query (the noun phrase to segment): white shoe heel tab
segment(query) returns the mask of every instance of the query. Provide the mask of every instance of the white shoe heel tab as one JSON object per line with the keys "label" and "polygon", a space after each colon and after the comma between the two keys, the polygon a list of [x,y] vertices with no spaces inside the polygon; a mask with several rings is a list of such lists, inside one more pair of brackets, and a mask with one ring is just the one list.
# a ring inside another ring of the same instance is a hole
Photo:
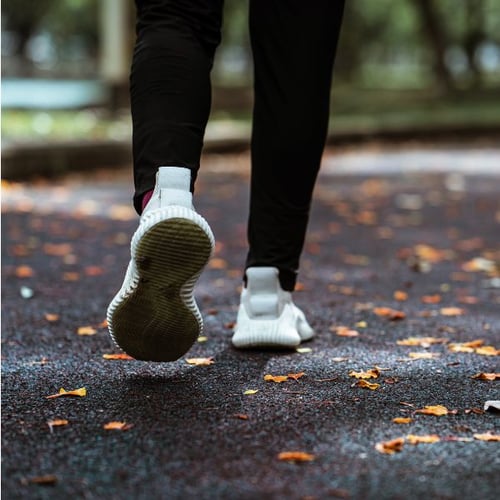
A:
{"label": "white shoe heel tab", "polygon": [[188,168],[168,166],[160,166],[157,172],[156,185],[161,189],[163,188],[176,189],[190,192],[191,178],[191,172]]}

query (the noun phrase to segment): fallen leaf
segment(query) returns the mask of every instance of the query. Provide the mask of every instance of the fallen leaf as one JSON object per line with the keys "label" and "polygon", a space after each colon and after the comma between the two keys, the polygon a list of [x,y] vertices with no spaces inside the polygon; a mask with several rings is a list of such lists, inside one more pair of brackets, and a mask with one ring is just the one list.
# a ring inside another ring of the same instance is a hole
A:
{"label": "fallen leaf", "polygon": [[461,308],[455,307],[445,307],[440,309],[440,314],[444,316],[456,316],[463,315],[465,311]]}
{"label": "fallen leaf", "polygon": [[202,343],[206,342],[207,340],[208,342],[208,337],[206,336],[200,336],[197,338],[197,342]]}
{"label": "fallen leaf", "polygon": [[349,374],[350,377],[354,377],[358,379],[365,379],[378,378],[381,372],[377,369],[372,369],[365,371],[357,372],[353,370],[350,371]]}
{"label": "fallen leaf", "polygon": [[419,413],[427,415],[441,416],[448,415],[449,411],[445,406],[441,405],[436,405],[434,406],[425,406],[424,409],[420,409],[415,411],[415,413]]}
{"label": "fallen leaf", "polygon": [[398,290],[396,290],[393,295],[393,298],[397,301],[406,301],[408,298],[408,293],[404,291]]}
{"label": "fallen leaf", "polygon": [[134,360],[134,358],[129,355],[125,353],[116,353],[112,354],[103,354],[103,358],[107,360]]}
{"label": "fallen leaf", "polygon": [[491,272],[495,271],[496,267],[496,263],[492,260],[486,259],[482,257],[476,257],[467,262],[462,265],[462,270],[469,272]]}
{"label": "fallen leaf", "polygon": [[85,271],[86,276],[92,276],[90,277],[99,276],[103,274],[104,274],[104,270],[102,267],[93,265],[95,266],[87,266],[84,271]]}
{"label": "fallen leaf", "polygon": [[99,323],[98,327],[101,328],[108,328],[108,323],[107,319],[105,319],[100,323]]}
{"label": "fallen leaf", "polygon": [[339,363],[340,362],[344,362],[349,360],[349,358],[347,357],[335,357],[331,359],[333,360],[332,361]]}
{"label": "fallen leaf", "polygon": [[362,388],[366,388],[371,390],[375,390],[379,388],[380,386],[380,384],[375,383],[371,383],[365,380],[358,380],[358,381],[355,385]]}
{"label": "fallen leaf", "polygon": [[69,281],[73,282],[74,281],[78,281],[80,278],[80,276],[78,272],[64,272],[63,275],[63,281]]}
{"label": "fallen leaf", "polygon": [[289,451],[285,452],[278,453],[278,459],[282,461],[299,462],[307,462],[315,460],[315,455],[301,451]]}
{"label": "fallen leaf", "polygon": [[489,381],[493,381],[499,379],[500,379],[500,373],[486,373],[482,372],[474,375],[470,378],[476,379]]}
{"label": "fallen leaf", "polygon": [[71,244],[67,243],[54,244],[52,243],[45,243],[43,246],[43,252],[47,255],[54,256],[63,257],[68,254],[72,253],[73,249]]}
{"label": "fallen leaf", "polygon": [[67,391],[63,388],[61,388],[57,394],[46,396],[47,399],[54,399],[56,398],[69,396],[70,397],[74,396],[75,397],[85,397],[87,394],[86,388],[83,387],[75,390]]}
{"label": "fallen leaf", "polygon": [[49,428],[55,427],[68,425],[69,421],[64,419],[55,419],[47,422]]}
{"label": "fallen leaf", "polygon": [[358,321],[360,322],[356,322],[355,325],[358,328],[366,328],[367,326],[367,322],[365,321]]}
{"label": "fallen leaf", "polygon": [[453,343],[449,344],[448,349],[453,352],[474,352],[474,349],[483,345],[484,344],[484,340],[480,339],[476,339],[476,340],[460,343]]}
{"label": "fallen leaf", "polygon": [[197,366],[208,366],[214,364],[214,360],[213,357],[202,357],[198,358],[189,358],[185,361],[189,364]]}
{"label": "fallen leaf", "polygon": [[471,438],[455,436],[448,436],[443,438],[442,437],[442,441],[451,442],[471,442],[474,440]]}
{"label": "fallen leaf", "polygon": [[51,322],[55,322],[59,320],[59,315],[57,314],[49,313],[45,313],[44,316],[47,321]]}
{"label": "fallen leaf", "polygon": [[410,352],[408,357],[414,360],[423,359],[434,359],[440,356],[440,354],[439,353],[425,352]]}
{"label": "fallen leaf", "polygon": [[397,341],[396,344],[404,346],[413,346],[428,347],[434,344],[439,344],[448,342],[448,339],[444,338],[428,337],[409,337],[409,338]]}
{"label": "fallen leaf", "polygon": [[301,378],[305,375],[305,372],[300,372],[298,373],[292,373],[287,375],[288,378],[295,380],[297,380]]}
{"label": "fallen leaf", "polygon": [[280,383],[284,382],[289,378],[286,376],[279,376],[281,375],[274,376],[270,374],[266,374],[264,377],[264,380],[267,381],[271,381],[276,383]]}
{"label": "fallen leaf", "polygon": [[346,326],[337,326],[335,327],[331,327],[330,330],[335,332],[337,336],[348,337],[355,337],[359,336],[359,332],[350,328]]}
{"label": "fallen leaf", "polygon": [[129,424],[125,422],[116,421],[112,421],[103,425],[103,429],[108,430],[114,430],[125,431],[131,429],[133,426],[133,424]]}
{"label": "fallen leaf", "polygon": [[225,260],[221,258],[213,257],[209,262],[208,267],[211,269],[226,269],[228,265],[226,260]]}
{"label": "fallen leaf", "polygon": [[442,299],[441,295],[437,294],[433,294],[435,295],[425,295],[421,297],[421,302],[427,304],[433,304],[440,303]]}
{"label": "fallen leaf", "polygon": [[403,319],[407,316],[404,312],[392,309],[393,308],[383,307],[377,307],[373,309],[373,312],[377,315],[382,317],[386,317],[390,320],[394,321]]}
{"label": "fallen leaf", "polygon": [[248,415],[239,413],[235,414],[234,413],[233,417],[242,420],[247,420],[249,419]]}
{"label": "fallen leaf", "polygon": [[381,453],[388,454],[393,454],[397,452],[401,452],[403,448],[405,440],[401,437],[392,440],[380,442],[375,445],[375,449]]}
{"label": "fallen leaf", "polygon": [[58,480],[57,476],[53,475],[42,475],[44,476],[39,476],[33,477],[23,481],[24,482],[42,485],[54,485],[56,484]]}
{"label": "fallen leaf", "polygon": [[414,435],[410,434],[406,436],[406,441],[410,444],[416,445],[426,443],[424,444],[429,444],[437,442],[441,441],[440,440],[439,436],[435,435],[436,434],[428,435]]}
{"label": "fallen leaf", "polygon": [[34,270],[29,266],[27,265],[21,265],[16,268],[15,273],[16,277],[21,278],[29,278],[34,276],[35,274]]}
{"label": "fallen leaf", "polygon": [[477,354],[488,356],[496,356],[500,354],[500,350],[497,350],[495,347],[491,346],[483,346],[478,348],[477,348],[473,351]]}
{"label": "fallen leaf", "polygon": [[479,300],[477,297],[473,296],[460,296],[458,299],[459,302],[465,304],[476,304],[480,301]]}
{"label": "fallen leaf", "polygon": [[96,334],[98,332],[97,331],[94,327],[90,326],[82,326],[78,328],[77,333],[78,335],[85,336],[91,336]]}
{"label": "fallen leaf", "polygon": [[500,435],[498,434],[494,434],[490,432],[486,432],[488,433],[478,433],[473,435],[473,436],[476,440],[487,441],[500,442]]}
{"label": "fallen leaf", "polygon": [[301,348],[296,348],[296,352],[299,353],[308,353],[312,352],[312,349],[308,347],[299,347]]}
{"label": "fallen leaf", "polygon": [[247,389],[249,390],[245,390],[243,394],[246,395],[251,395],[255,394],[260,391],[257,389]]}
{"label": "fallen leaf", "polygon": [[413,420],[412,418],[408,417],[397,417],[392,419],[392,422],[398,424],[408,424],[412,422]]}

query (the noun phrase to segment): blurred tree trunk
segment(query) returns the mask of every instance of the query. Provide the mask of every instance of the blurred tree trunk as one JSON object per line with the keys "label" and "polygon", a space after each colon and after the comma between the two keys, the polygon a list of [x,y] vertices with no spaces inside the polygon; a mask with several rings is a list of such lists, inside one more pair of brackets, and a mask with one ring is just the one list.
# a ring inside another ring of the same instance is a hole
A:
{"label": "blurred tree trunk", "polygon": [[447,91],[451,91],[455,90],[455,85],[453,77],[446,64],[445,58],[447,46],[447,38],[444,29],[444,23],[440,21],[439,16],[434,4],[433,0],[413,0],[421,17],[423,29],[429,44],[433,50],[434,58],[434,70],[436,78],[443,90]]}
{"label": "blurred tree trunk", "polygon": [[468,63],[468,65],[471,75],[471,87],[475,88],[480,87],[482,78],[481,69],[477,63],[475,56],[479,45],[485,40],[484,27],[484,0],[466,0],[467,18],[467,29],[463,44]]}

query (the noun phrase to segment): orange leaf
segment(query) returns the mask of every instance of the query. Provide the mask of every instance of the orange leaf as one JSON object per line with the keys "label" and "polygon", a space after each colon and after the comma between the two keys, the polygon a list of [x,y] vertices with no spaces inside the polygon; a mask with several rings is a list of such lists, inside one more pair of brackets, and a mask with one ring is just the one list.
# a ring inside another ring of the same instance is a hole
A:
{"label": "orange leaf", "polygon": [[100,323],[99,323],[98,327],[101,328],[106,328],[108,327],[108,323],[107,319],[105,319]]}
{"label": "orange leaf", "polygon": [[500,442],[500,435],[491,433],[492,432],[487,432],[489,433],[482,433],[474,434],[473,436],[476,440]]}
{"label": "orange leaf", "polygon": [[87,394],[86,388],[82,388],[70,391],[67,391],[63,388],[61,388],[57,394],[46,396],[47,399],[54,399],[56,398],[69,396],[69,397],[73,396],[78,397],[85,397]]}
{"label": "orange leaf", "polygon": [[72,245],[68,243],[52,244],[54,243],[45,243],[43,246],[43,250],[46,255],[56,256],[63,257],[68,254],[72,253]]}
{"label": "orange leaf", "polygon": [[415,360],[420,359],[434,359],[440,356],[440,354],[439,353],[425,352],[410,352],[409,355],[410,358]]}
{"label": "orange leaf", "polygon": [[378,378],[381,372],[377,369],[370,369],[370,370],[358,372],[354,371],[353,370],[349,372],[349,377],[354,377],[358,379],[365,379]]}
{"label": "orange leaf", "polygon": [[379,388],[380,386],[380,384],[375,383],[371,383],[365,380],[358,380],[358,381],[355,385],[362,388],[366,388],[370,390],[375,390]]}
{"label": "orange leaf", "polygon": [[287,377],[294,380],[298,380],[299,379],[305,375],[305,372],[300,372],[298,373],[292,373],[287,375]]}
{"label": "orange leaf", "polygon": [[473,351],[477,354],[488,356],[496,356],[500,354],[500,350],[497,350],[495,347],[491,346],[483,346],[478,348],[477,348]]}
{"label": "orange leaf", "polygon": [[103,429],[108,430],[114,430],[125,431],[131,429],[133,426],[133,424],[129,424],[125,422],[113,421],[112,421],[103,425]]}
{"label": "orange leaf", "polygon": [[426,406],[422,409],[416,410],[416,413],[419,413],[428,415],[441,416],[448,415],[449,411],[445,406],[441,405],[437,405],[433,406]]}
{"label": "orange leaf", "polygon": [[227,268],[227,261],[221,258],[213,257],[209,262],[208,267],[211,269],[223,269]]}
{"label": "orange leaf", "polygon": [[335,327],[331,327],[330,330],[335,332],[337,336],[348,337],[355,337],[359,336],[359,332],[350,328],[346,326],[337,326]]}
{"label": "orange leaf", "polygon": [[103,358],[107,360],[134,360],[134,358],[129,355],[125,353],[117,353],[113,354],[103,354]]}
{"label": "orange leaf", "polygon": [[288,451],[286,452],[282,452],[278,454],[278,459],[282,461],[301,462],[305,462],[312,461],[316,458],[314,455],[301,451]]}
{"label": "orange leaf", "polygon": [[499,379],[500,379],[500,373],[488,373],[480,372],[482,373],[478,373],[470,378],[482,380],[493,381]]}
{"label": "orange leaf", "polygon": [[213,357],[209,357],[205,358],[189,358],[185,361],[189,364],[199,366],[208,366],[214,364],[214,360]]}
{"label": "orange leaf", "polygon": [[50,474],[51,475],[46,475],[33,477],[27,480],[22,481],[27,482],[35,484],[46,485],[52,485],[56,484],[58,480],[57,476]]}
{"label": "orange leaf", "polygon": [[392,309],[393,308],[383,307],[377,307],[373,309],[374,313],[379,316],[386,317],[390,320],[394,321],[403,319],[407,316],[404,312]]}
{"label": "orange leaf", "polygon": [[376,444],[375,449],[381,453],[388,454],[393,454],[402,451],[404,444],[405,440],[401,437],[392,440],[380,442]]}
{"label": "orange leaf", "polygon": [[287,376],[283,376],[279,375],[278,376],[274,376],[270,374],[266,374],[264,377],[264,380],[267,381],[271,381],[276,383],[280,383],[285,382],[288,378]]}
{"label": "orange leaf", "polygon": [[410,337],[403,340],[398,340],[397,343],[398,345],[409,346],[415,346],[428,347],[433,344],[445,343],[449,340],[445,338],[427,337]]}
{"label": "orange leaf", "polygon": [[91,336],[96,334],[97,332],[97,330],[91,326],[82,326],[78,328],[77,333],[78,335],[85,336]]}
{"label": "orange leaf", "polygon": [[51,322],[55,322],[59,320],[59,316],[58,314],[46,313],[45,312],[44,316],[47,321]]}
{"label": "orange leaf", "polygon": [[54,419],[56,420],[51,420],[47,422],[47,423],[50,428],[60,426],[64,426],[69,424],[68,420],[62,419]]}
{"label": "orange leaf", "polygon": [[396,301],[406,301],[408,298],[408,293],[404,291],[398,290],[394,292],[393,297]]}
{"label": "orange leaf", "polygon": [[408,417],[397,417],[393,419],[392,418],[392,422],[398,424],[408,424],[412,422],[413,420],[412,418]]}
{"label": "orange leaf", "polygon": [[424,444],[422,443],[429,444],[441,441],[440,440],[439,436],[435,435],[436,434],[428,435],[413,435],[411,434],[406,436],[406,439],[409,444],[417,445],[418,444]]}
{"label": "orange leaf", "polygon": [[102,267],[98,266],[87,266],[85,269],[85,274],[88,276],[98,276],[103,274],[104,273],[104,269]]}
{"label": "orange leaf", "polygon": [[441,296],[442,295],[436,294],[432,295],[425,295],[421,297],[421,302],[427,304],[433,304],[440,303],[442,299]]}
{"label": "orange leaf", "polygon": [[477,339],[472,341],[460,343],[451,343],[448,347],[450,351],[455,352],[474,352],[474,349],[483,345],[484,341],[480,339]]}
{"label": "orange leaf", "polygon": [[63,275],[63,281],[77,281],[81,278],[80,277],[79,273],[75,272],[64,272]]}
{"label": "orange leaf", "polygon": [[440,309],[440,314],[444,316],[456,316],[463,315],[465,311],[461,308],[455,307],[445,307]]}
{"label": "orange leaf", "polygon": [[248,415],[244,414],[236,413],[238,414],[234,414],[233,417],[236,418],[243,420],[247,420],[249,419]]}
{"label": "orange leaf", "polygon": [[16,277],[21,278],[28,278],[33,277],[35,273],[33,269],[30,266],[26,265],[21,265],[16,268],[15,273]]}

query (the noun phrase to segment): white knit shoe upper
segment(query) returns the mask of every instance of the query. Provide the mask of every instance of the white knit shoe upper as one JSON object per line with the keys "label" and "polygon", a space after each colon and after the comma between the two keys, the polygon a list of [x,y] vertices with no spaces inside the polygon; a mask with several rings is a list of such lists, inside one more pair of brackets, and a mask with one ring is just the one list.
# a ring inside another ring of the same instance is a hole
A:
{"label": "white knit shoe upper", "polygon": [[283,290],[280,285],[278,277],[278,269],[274,267],[251,267],[246,270],[247,284],[241,294],[241,301],[232,340],[233,345],[238,348],[267,347],[294,347],[313,337],[314,333],[307,321],[303,312],[293,303],[291,293]]}

